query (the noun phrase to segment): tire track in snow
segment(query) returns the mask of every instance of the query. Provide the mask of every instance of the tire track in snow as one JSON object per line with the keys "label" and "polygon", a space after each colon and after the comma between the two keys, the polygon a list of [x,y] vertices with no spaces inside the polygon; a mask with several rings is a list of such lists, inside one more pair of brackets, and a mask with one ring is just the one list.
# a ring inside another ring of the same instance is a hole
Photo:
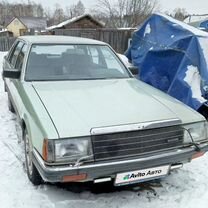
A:
{"label": "tire track in snow", "polygon": [[0,141],[13,155],[17,160],[19,162],[20,162],[21,165],[23,165],[23,161],[21,156],[18,155],[15,151],[16,150],[13,150],[12,146],[11,146],[7,143],[3,141]]}

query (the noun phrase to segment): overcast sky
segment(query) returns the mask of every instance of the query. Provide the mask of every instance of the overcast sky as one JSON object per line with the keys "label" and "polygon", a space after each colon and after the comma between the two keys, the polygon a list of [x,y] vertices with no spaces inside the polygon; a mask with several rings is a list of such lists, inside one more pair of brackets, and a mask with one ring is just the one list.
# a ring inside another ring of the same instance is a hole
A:
{"label": "overcast sky", "polygon": [[[208,0],[158,0],[158,1],[160,4],[160,9],[163,11],[167,11],[172,12],[175,8],[179,7],[181,8],[185,8],[188,13],[193,14],[203,14],[208,13]],[[35,2],[40,2],[44,7],[48,7],[53,8],[56,3],[60,4],[62,7],[69,6],[73,4],[78,2],[78,0],[32,0]],[[91,8],[96,4],[96,0],[81,0],[85,6],[87,8]],[[21,0],[9,0],[9,2],[22,2]],[[23,0],[23,2],[28,2],[27,1],[27,0]]]}
{"label": "overcast sky", "polygon": [[188,13],[191,14],[208,14],[208,0],[158,0],[161,5],[162,12],[163,11],[173,11],[175,7],[176,8],[178,7],[182,8],[185,8]]}

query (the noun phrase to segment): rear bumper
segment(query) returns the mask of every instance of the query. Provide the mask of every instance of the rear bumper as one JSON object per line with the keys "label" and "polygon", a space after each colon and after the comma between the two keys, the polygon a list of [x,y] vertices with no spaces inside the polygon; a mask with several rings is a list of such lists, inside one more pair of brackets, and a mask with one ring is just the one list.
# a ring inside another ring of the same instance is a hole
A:
{"label": "rear bumper", "polygon": [[[116,174],[119,173],[150,168],[165,165],[171,165],[190,162],[192,158],[197,152],[194,147],[185,148],[153,155],[135,159],[119,161],[111,162],[105,162],[87,165],[83,165],[75,167],[73,166],[49,166],[45,164],[43,160],[39,154],[35,149],[33,152],[33,161],[44,181],[51,182],[63,182],[63,177],[66,176],[74,175],[87,174],[87,178],[81,181],[83,182],[88,181],[93,181],[96,179],[107,177],[115,178]],[[199,145],[201,151],[204,152],[208,151],[208,144],[207,143]]]}

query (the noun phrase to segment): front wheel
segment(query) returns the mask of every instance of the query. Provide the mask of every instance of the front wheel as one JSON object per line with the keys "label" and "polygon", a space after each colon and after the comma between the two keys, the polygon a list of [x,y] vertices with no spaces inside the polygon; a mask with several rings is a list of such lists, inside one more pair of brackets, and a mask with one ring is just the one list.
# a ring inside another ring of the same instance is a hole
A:
{"label": "front wheel", "polygon": [[27,130],[25,128],[24,135],[24,142],[25,158],[25,162],[27,174],[30,181],[35,185],[40,185],[42,183],[42,179],[38,171],[32,161],[32,145],[30,140],[29,137]]}

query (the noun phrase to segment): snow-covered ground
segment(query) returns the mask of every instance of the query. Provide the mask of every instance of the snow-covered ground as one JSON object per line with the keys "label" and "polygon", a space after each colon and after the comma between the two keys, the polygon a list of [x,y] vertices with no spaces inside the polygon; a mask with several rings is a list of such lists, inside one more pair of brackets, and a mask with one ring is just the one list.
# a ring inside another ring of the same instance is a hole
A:
{"label": "snow-covered ground", "polygon": [[[140,208],[145,208],[154,207],[161,208],[165,207],[172,208],[207,208],[208,194],[208,157],[207,155],[186,165],[181,169],[174,172],[164,179],[160,181],[156,181],[128,187],[114,188],[109,185],[101,186],[81,185],[77,186],[68,184],[60,185],[46,184],[35,187],[28,181],[24,167],[24,156],[21,148],[21,144],[18,144],[15,127],[15,123],[16,117],[8,111],[7,104],[7,95],[3,89],[3,82],[0,77],[0,208],[78,208],[82,207],[87,208]],[[2,60],[4,53],[0,52],[0,74]]]}

